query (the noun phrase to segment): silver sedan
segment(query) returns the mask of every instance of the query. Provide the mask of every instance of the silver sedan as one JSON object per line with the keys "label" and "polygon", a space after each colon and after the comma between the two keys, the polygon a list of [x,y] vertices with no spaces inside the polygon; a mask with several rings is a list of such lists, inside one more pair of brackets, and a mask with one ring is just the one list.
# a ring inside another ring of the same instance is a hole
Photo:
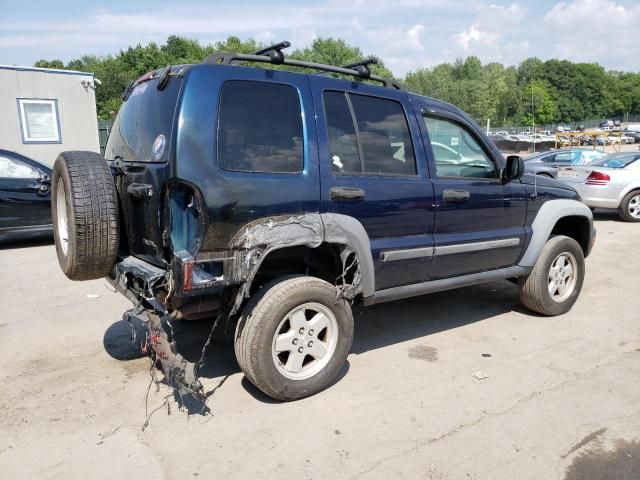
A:
{"label": "silver sedan", "polygon": [[606,156],[582,166],[561,167],[558,172],[557,179],[573,186],[578,192],[583,202],[592,208],[616,209],[620,217],[625,221],[640,222],[640,152],[635,153],[617,153]]}

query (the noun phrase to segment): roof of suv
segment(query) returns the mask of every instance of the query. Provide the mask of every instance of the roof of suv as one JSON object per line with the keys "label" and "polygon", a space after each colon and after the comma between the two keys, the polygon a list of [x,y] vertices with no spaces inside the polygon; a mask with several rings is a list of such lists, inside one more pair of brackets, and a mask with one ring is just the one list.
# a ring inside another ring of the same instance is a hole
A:
{"label": "roof of suv", "polygon": [[[371,72],[370,66],[377,64],[377,59],[371,58],[358,62],[338,67],[293,59],[285,58],[282,50],[290,46],[289,41],[284,41],[249,54],[218,52],[210,54],[201,64],[188,64],[169,66],[151,71],[147,73],[128,85],[123,97],[126,100],[136,85],[152,79],[159,79],[159,90],[164,89],[163,85],[170,76],[184,76],[188,70],[195,68],[208,67],[219,65],[232,65],[237,68],[256,68],[245,65],[249,63],[262,63],[274,65],[286,65],[294,67],[315,70],[315,72],[298,72],[286,70],[287,74],[299,76],[316,75],[326,76],[328,81],[333,81],[337,83],[350,82],[346,79],[329,76],[335,74],[354,77],[356,82],[366,81],[375,82],[381,85],[369,85],[373,88],[378,88],[382,91],[388,89],[406,91],[396,80],[376,75]],[[406,92],[411,101],[420,102],[427,100],[433,106],[469,119],[471,118],[462,110],[451,104],[440,100],[410,92]]]}

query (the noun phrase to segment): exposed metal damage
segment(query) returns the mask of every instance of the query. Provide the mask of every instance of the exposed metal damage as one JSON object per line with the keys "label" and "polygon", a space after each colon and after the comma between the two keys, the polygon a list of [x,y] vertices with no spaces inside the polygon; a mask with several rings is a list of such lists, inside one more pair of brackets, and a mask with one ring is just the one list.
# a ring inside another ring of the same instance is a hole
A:
{"label": "exposed metal damage", "polygon": [[263,258],[276,249],[297,246],[318,247],[323,241],[323,225],[319,214],[308,214],[299,216],[284,218],[271,218],[253,222],[247,225],[237,233],[230,243],[230,249],[234,254],[235,261],[233,270],[238,279],[242,282],[231,309],[228,315],[233,315],[238,312],[244,300],[248,298],[250,289]]}
{"label": "exposed metal damage", "polygon": [[[250,296],[251,290],[264,259],[271,253],[280,249],[299,246],[314,249],[329,242],[338,252],[341,271],[335,279],[337,299],[343,298],[351,302],[362,291],[363,273],[358,251],[350,247],[350,234],[344,227],[333,221],[326,221],[320,213],[304,215],[266,218],[247,224],[230,241],[228,250],[199,256],[175,255],[180,263],[167,270],[154,266],[135,257],[127,257],[116,265],[114,286],[137,306],[124,313],[123,319],[131,322],[135,320],[142,322],[146,329],[146,336],[141,343],[142,348],[162,370],[165,383],[172,387],[177,397],[191,396],[204,406],[207,397],[197,375],[216,328],[222,324],[228,332],[243,304]],[[179,353],[173,333],[172,322],[176,320],[214,318],[213,325],[198,362],[190,362]],[[219,275],[207,275],[204,268],[207,262],[220,262],[222,267]],[[197,288],[190,279],[205,278],[206,286]],[[185,291],[185,284],[198,292]],[[208,295],[204,289],[217,288]]]}

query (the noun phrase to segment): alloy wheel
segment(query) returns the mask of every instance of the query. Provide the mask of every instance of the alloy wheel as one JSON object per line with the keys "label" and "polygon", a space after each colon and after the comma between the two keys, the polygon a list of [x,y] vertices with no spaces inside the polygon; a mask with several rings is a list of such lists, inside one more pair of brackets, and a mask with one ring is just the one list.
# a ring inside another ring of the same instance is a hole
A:
{"label": "alloy wheel", "polygon": [[334,314],[328,308],[321,304],[313,302],[300,305],[289,312],[280,322],[275,332],[272,344],[272,357],[278,371],[287,378],[294,380],[302,380],[312,377],[322,370],[330,361],[336,349],[338,337],[338,325]]}
{"label": "alloy wheel", "polygon": [[57,185],[56,204],[57,220],[58,234],[60,246],[64,255],[66,256],[68,251],[69,234],[68,231],[68,215],[66,201],[66,194],[63,180],[60,178]]}
{"label": "alloy wheel", "polygon": [[630,199],[628,206],[628,210],[630,215],[635,218],[640,218],[640,195],[636,195]]}
{"label": "alloy wheel", "polygon": [[577,262],[573,254],[567,252],[563,252],[558,255],[551,264],[548,277],[548,290],[552,300],[560,303],[568,299],[575,289],[577,276]]}

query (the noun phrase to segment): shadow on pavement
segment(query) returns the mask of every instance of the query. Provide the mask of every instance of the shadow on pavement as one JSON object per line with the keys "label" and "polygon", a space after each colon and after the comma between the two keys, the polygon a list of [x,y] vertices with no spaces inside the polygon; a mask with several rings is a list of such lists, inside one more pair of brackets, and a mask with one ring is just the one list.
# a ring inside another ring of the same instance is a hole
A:
{"label": "shadow on pavement", "polygon": [[[519,303],[517,287],[509,282],[504,281],[438,293],[364,308],[354,307],[355,335],[351,352],[357,355],[412,339],[419,338],[484,320],[511,311],[527,312]],[[198,361],[212,325],[211,321],[183,321],[174,323],[174,333],[180,354],[190,361]],[[199,373],[202,378],[222,378],[240,372],[231,341],[213,341],[207,351],[204,364]],[[105,333],[103,342],[105,350],[115,359],[126,360],[141,357],[140,348],[131,343],[131,329],[127,321],[119,321],[110,326]],[[241,384],[253,397],[262,402],[275,402],[257,389],[245,378]],[[138,338],[144,338],[144,328],[141,324],[135,326]],[[349,368],[348,363],[332,385],[345,376]]]}
{"label": "shadow on pavement", "polygon": [[616,222],[625,223],[619,216],[616,210],[602,209],[596,209],[593,213],[594,220],[599,221],[612,221]]}
{"label": "shadow on pavement", "polygon": [[0,238],[0,250],[5,250],[27,248],[40,246],[53,245],[54,241],[53,235],[50,232],[45,234],[33,234],[29,236],[23,236],[19,238],[15,238],[11,237],[7,238]]}

